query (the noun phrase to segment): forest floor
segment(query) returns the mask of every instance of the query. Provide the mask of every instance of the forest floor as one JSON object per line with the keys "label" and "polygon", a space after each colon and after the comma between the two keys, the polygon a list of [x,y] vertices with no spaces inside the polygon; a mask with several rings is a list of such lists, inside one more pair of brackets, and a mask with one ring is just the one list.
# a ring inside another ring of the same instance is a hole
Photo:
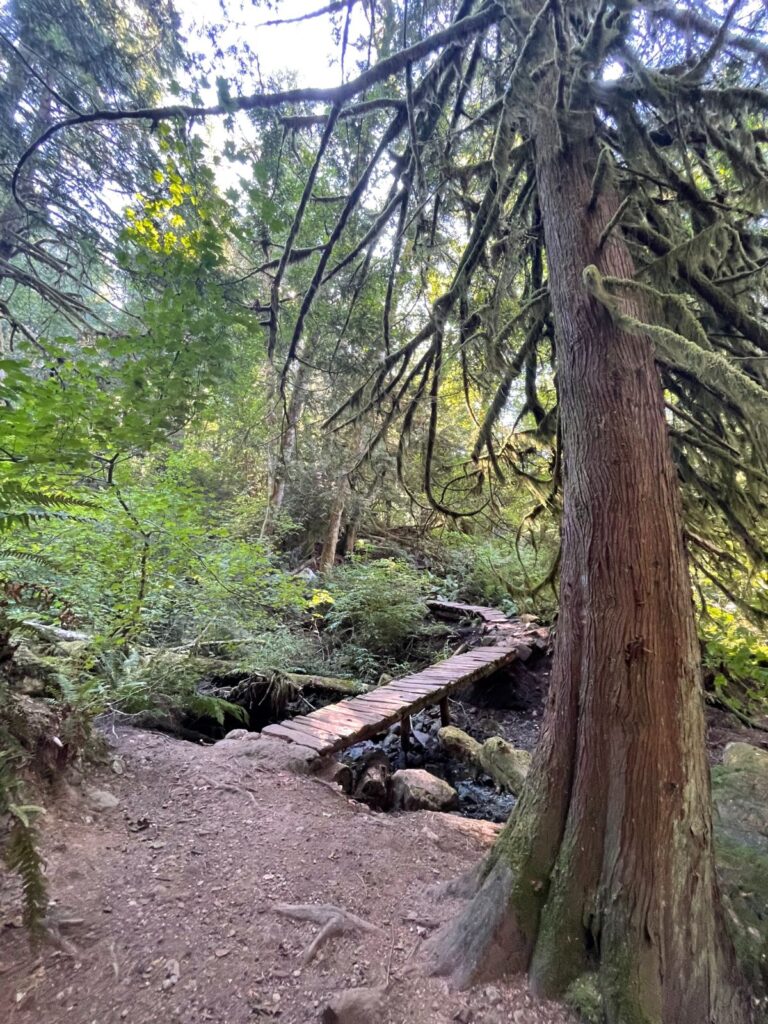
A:
{"label": "forest floor", "polygon": [[[0,901],[0,1020],[29,1024],[166,1024],[242,1024],[256,1022],[299,1024],[336,1019],[326,1011],[330,1000],[347,988],[385,986],[381,1023],[435,1024],[455,1021],[476,1024],[568,1024],[574,1019],[562,1008],[533,999],[521,981],[451,993],[443,980],[426,977],[419,955],[424,939],[459,909],[459,901],[437,893],[441,885],[476,865],[499,827],[454,815],[422,811],[403,814],[376,814],[323,781],[275,764],[231,757],[231,743],[204,747],[153,733],[123,728],[116,733],[110,766],[64,787],[46,815],[44,846],[53,901],[52,930],[59,940],[31,953],[18,918],[17,893],[6,890]],[[309,964],[301,956],[320,928],[276,913],[278,904],[330,904],[363,918],[377,929],[329,938]],[[112,808],[94,810],[92,785],[116,797]]]}

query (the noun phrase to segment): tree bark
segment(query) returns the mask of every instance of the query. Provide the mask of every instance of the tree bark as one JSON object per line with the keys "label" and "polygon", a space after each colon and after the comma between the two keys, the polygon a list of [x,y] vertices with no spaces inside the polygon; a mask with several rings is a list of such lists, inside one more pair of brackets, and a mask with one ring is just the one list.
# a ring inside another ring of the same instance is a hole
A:
{"label": "tree bark", "polygon": [[[304,362],[298,362],[288,407],[283,409],[278,442],[271,457],[267,486],[267,506],[261,532],[262,537],[269,536],[274,532],[276,517],[284,502],[288,474],[295,454],[298,438],[298,427],[305,400],[304,379],[306,375],[306,368]],[[271,392],[270,399],[276,406],[280,401],[279,389],[274,368],[271,368]],[[268,418],[268,423],[276,426],[280,415],[273,412]]]}
{"label": "tree bark", "polygon": [[319,573],[329,572],[334,566],[345,506],[349,493],[349,483],[348,478],[345,473],[337,480],[332,499],[328,522],[319,565]]}
{"label": "tree bark", "polygon": [[[536,136],[536,176],[546,241],[557,349],[557,375],[564,453],[564,501],[560,606],[550,693],[541,739],[521,800],[481,872],[478,892],[458,921],[435,942],[436,969],[461,985],[527,970],[538,993],[558,997],[584,972],[593,971],[609,1024],[742,1024],[752,1018],[724,926],[715,875],[698,643],[682,531],[680,498],[666,430],[661,386],[649,338],[622,332],[581,283],[583,268],[594,263],[603,275],[633,276],[630,254],[616,231],[601,248],[599,236],[618,206],[618,197],[609,189],[589,208],[597,152],[592,123],[568,124],[570,141],[565,149],[555,114],[544,112]],[[644,310],[627,302],[627,312],[642,321]]]}

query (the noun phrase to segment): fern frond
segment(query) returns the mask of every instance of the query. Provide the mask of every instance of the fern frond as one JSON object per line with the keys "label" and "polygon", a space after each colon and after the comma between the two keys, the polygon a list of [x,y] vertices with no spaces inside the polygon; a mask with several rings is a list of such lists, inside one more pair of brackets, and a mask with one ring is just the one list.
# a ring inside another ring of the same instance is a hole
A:
{"label": "fern frond", "polygon": [[23,921],[32,939],[37,940],[42,936],[48,904],[48,894],[44,868],[44,863],[40,850],[39,836],[34,825],[34,817],[42,809],[12,805],[9,810],[13,818],[13,823],[5,844],[4,857],[7,867],[21,879],[23,898]]}

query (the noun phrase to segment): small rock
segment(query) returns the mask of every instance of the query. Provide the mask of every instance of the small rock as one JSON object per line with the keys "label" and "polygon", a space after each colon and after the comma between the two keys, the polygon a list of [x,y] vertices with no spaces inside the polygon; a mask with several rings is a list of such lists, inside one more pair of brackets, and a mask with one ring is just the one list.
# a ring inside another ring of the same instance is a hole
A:
{"label": "small rock", "polygon": [[392,790],[393,804],[396,809],[409,810],[423,809],[437,811],[448,811],[457,809],[459,801],[457,791],[443,780],[422,769],[402,769],[392,775]]}
{"label": "small rock", "polygon": [[100,811],[110,810],[116,808],[119,804],[118,798],[113,794],[106,790],[94,788],[88,788],[86,791],[86,799],[89,805],[93,810]]}
{"label": "small rock", "polygon": [[248,735],[248,731],[242,728],[238,728],[230,731],[225,735],[224,740],[242,740]]}
{"label": "small rock", "polygon": [[166,961],[165,969],[166,971],[166,976],[162,986],[166,990],[176,985],[180,978],[180,968],[178,960],[170,959]]}
{"label": "small rock", "polygon": [[502,999],[502,995],[499,989],[494,986],[487,986],[485,990],[485,995],[489,1002],[493,1005],[500,1003]]}
{"label": "small rock", "polygon": [[227,956],[231,951],[227,948],[222,948],[215,949],[215,956],[218,958],[222,958]]}
{"label": "small rock", "polygon": [[321,1011],[320,1018],[322,1024],[375,1024],[383,1018],[385,986],[372,988],[356,988],[347,990],[336,995]]}

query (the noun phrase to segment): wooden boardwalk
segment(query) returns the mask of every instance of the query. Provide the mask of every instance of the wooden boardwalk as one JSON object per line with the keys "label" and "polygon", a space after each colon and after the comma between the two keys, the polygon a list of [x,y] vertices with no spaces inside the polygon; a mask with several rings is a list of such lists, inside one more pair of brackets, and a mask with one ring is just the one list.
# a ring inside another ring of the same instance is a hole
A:
{"label": "wooden boardwalk", "polygon": [[460,688],[483,679],[516,660],[527,660],[533,647],[543,647],[547,644],[548,630],[508,618],[496,609],[480,606],[434,601],[429,604],[436,616],[448,618],[476,617],[482,622],[480,646],[448,658],[418,673],[406,676],[363,694],[265,728],[263,734],[307,747],[322,755],[339,751],[380,733],[401,721],[401,736],[405,747],[410,733],[410,717],[429,705],[440,704],[443,724],[449,724],[448,697]]}

